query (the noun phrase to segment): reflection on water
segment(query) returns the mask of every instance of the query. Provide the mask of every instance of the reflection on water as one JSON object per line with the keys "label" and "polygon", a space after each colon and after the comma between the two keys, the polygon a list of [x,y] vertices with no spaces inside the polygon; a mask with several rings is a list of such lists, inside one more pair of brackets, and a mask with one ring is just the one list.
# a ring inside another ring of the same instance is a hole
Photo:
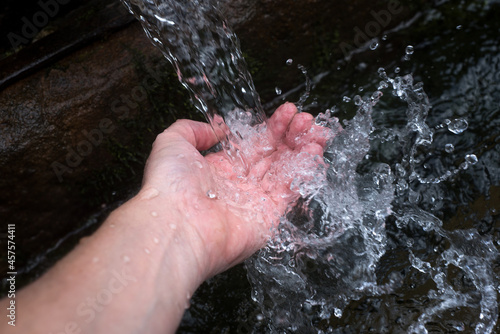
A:
{"label": "reflection on water", "polygon": [[[499,3],[466,1],[456,4],[443,1],[419,10],[409,24],[404,24],[349,56],[349,62],[339,59],[324,63],[317,73],[323,73],[314,90],[299,99],[305,110],[319,114],[316,121],[326,126],[336,124],[332,117],[341,118],[344,129],[327,148],[325,155],[329,167],[326,181],[320,184],[296,184],[303,198],[283,219],[269,245],[245,264],[252,289],[246,289],[240,269],[213,279],[197,293],[179,332],[207,332],[207,327],[217,332],[270,333],[297,332],[337,333],[462,332],[492,333],[498,330],[499,257],[500,237],[499,215],[500,205],[500,63],[497,36],[500,29]],[[176,67],[181,80],[193,93],[198,107],[215,126],[225,126],[222,121],[236,109],[251,111],[256,122],[264,120],[258,98],[241,56],[236,38],[208,2],[132,1],[126,2],[143,23],[150,37]],[[222,304],[231,299],[231,317],[213,305]],[[230,286],[236,289],[227,295]]]}

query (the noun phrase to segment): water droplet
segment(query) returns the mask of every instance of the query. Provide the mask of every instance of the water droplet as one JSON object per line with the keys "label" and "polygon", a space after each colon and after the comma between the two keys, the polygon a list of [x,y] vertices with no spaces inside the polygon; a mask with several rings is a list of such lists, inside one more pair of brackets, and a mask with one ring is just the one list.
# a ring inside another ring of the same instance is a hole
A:
{"label": "water droplet", "polygon": [[462,25],[460,25],[456,26],[457,31],[458,30],[461,30],[462,29]]}
{"label": "water droplet", "polygon": [[343,96],[343,102],[347,102],[345,103],[352,101],[350,100],[352,99],[347,96]]}
{"label": "water droplet", "polygon": [[411,45],[409,45],[407,46],[405,51],[407,55],[412,55],[414,52],[414,47]]}
{"label": "water droplet", "polygon": [[354,98],[354,104],[358,106],[359,106],[363,103],[362,98],[358,95],[357,94]]}
{"label": "water droplet", "polygon": [[465,170],[468,168],[468,162],[464,161],[466,162],[461,163],[459,167],[460,169]]}
{"label": "water droplet", "polygon": [[400,72],[401,69],[398,67],[397,66],[394,70],[394,74],[395,72],[396,74]]}
{"label": "water droplet", "polygon": [[150,254],[150,250],[147,248],[144,249],[144,250],[146,254]]}
{"label": "water droplet", "polygon": [[130,258],[128,256],[124,255],[123,258],[123,262],[125,263],[129,263],[130,262]]}
{"label": "water droplet", "polygon": [[388,37],[387,35],[383,35],[382,38],[382,40],[386,41]]}
{"label": "water droplet", "polygon": [[334,314],[337,318],[341,318],[342,316],[342,310],[338,308],[334,308]]}
{"label": "water droplet", "polygon": [[370,48],[371,50],[375,50],[377,49],[379,45],[378,42],[375,41],[370,44]]}
{"label": "water droplet", "polygon": [[196,160],[197,161],[193,162],[194,165],[199,168],[202,169],[203,167],[202,163],[200,161]]}
{"label": "water droplet", "polygon": [[386,89],[388,87],[388,83],[384,81],[380,81],[379,85],[377,89],[379,90]]}
{"label": "water droplet", "polygon": [[208,198],[209,197],[211,199],[215,199],[217,197],[215,192],[212,190],[208,190],[206,194]]}
{"label": "water droplet", "polygon": [[184,154],[178,154],[177,157],[178,158],[180,159],[185,157]]}
{"label": "water droplet", "polygon": [[153,240],[155,244],[158,244],[159,243],[159,239],[155,237]]}
{"label": "water droplet", "polygon": [[380,101],[379,100],[383,95],[383,93],[379,91],[375,91],[372,95],[371,97],[372,101],[376,102]]}
{"label": "water droplet", "polygon": [[174,224],[170,224],[169,226],[172,230],[176,230],[177,226]]}
{"label": "water droplet", "polygon": [[286,64],[290,66],[291,65],[293,64],[293,59],[288,59],[286,62]]}
{"label": "water droplet", "polygon": [[281,95],[282,94],[282,90],[278,87],[275,87],[275,91],[277,95]]}
{"label": "water droplet", "polygon": [[388,79],[387,74],[384,68],[380,67],[377,72],[378,72],[379,76],[383,79],[387,79],[387,77]]}
{"label": "water droplet", "polygon": [[474,154],[469,154],[465,156],[465,160],[472,165],[476,164],[478,161],[478,159],[476,155]]}
{"label": "water droplet", "polygon": [[407,245],[407,247],[412,248],[414,245],[414,240],[411,238],[409,238],[406,243]]}
{"label": "water droplet", "polygon": [[458,134],[460,134],[464,132],[468,127],[468,123],[465,119],[461,118],[457,119],[456,119],[448,123],[448,130],[453,133]]}
{"label": "water droplet", "polygon": [[154,211],[152,211],[151,214],[151,216],[156,217],[158,217],[158,213]]}
{"label": "water droplet", "polygon": [[264,316],[262,314],[258,314],[256,315],[256,319],[258,322],[262,322],[264,320]]}
{"label": "water droplet", "polygon": [[454,145],[450,143],[449,143],[445,145],[445,152],[450,153],[452,153],[454,150]]}

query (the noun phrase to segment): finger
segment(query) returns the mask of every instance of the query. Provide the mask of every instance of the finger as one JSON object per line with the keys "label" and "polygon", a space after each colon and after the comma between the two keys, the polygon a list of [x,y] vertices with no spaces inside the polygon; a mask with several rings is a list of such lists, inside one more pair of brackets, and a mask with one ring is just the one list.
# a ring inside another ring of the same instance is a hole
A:
{"label": "finger", "polygon": [[273,161],[269,158],[265,159],[262,159],[252,166],[252,168],[248,176],[250,180],[252,180],[255,182],[260,182],[264,176],[268,172]]}
{"label": "finger", "polygon": [[289,127],[287,134],[286,132],[286,137],[285,142],[289,147],[294,148],[298,145],[300,138],[311,128],[313,121],[313,115],[306,113],[301,113],[295,115],[292,120]]}
{"label": "finger", "polygon": [[212,128],[209,124],[190,120],[180,119],[182,120],[178,120],[163,132],[158,138],[162,142],[164,137],[178,136],[184,139],[197,149],[200,150],[205,150],[210,148],[215,145],[218,141],[217,137],[214,132]]}
{"label": "finger", "polygon": [[297,112],[296,106],[292,103],[287,102],[279,107],[271,117],[268,122],[268,127],[272,134],[275,140],[279,140],[284,137],[287,129],[294,116]]}
{"label": "finger", "polygon": [[322,156],[323,154],[323,146],[317,143],[309,143],[305,145],[300,149],[300,152],[304,152],[308,153],[313,156],[317,156],[315,155]]}
{"label": "finger", "polygon": [[292,121],[289,132],[288,131],[287,136],[285,142],[288,146],[294,149],[300,149],[303,145],[307,145],[309,143],[316,143],[320,145],[324,148],[329,140],[334,137],[334,133],[332,129],[314,124],[312,117],[312,115],[310,120],[305,116],[310,114],[303,113],[299,115],[304,118]]}
{"label": "finger", "polygon": [[316,143],[320,145],[324,148],[326,145],[328,140],[332,138],[333,138],[333,130],[327,127],[320,126],[313,123],[311,127],[308,131],[303,137],[302,135],[301,141],[304,143],[308,143],[312,142]]}

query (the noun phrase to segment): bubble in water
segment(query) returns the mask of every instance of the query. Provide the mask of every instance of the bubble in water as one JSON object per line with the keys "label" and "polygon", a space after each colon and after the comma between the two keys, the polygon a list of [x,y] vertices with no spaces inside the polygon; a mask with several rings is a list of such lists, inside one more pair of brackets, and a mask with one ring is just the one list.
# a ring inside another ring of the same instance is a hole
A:
{"label": "bubble in water", "polygon": [[450,143],[449,143],[445,145],[445,152],[450,153],[452,153],[454,150],[454,145]]}
{"label": "bubble in water", "polygon": [[290,66],[291,65],[293,64],[293,59],[288,59],[286,62],[286,64]]}
{"label": "bubble in water", "polygon": [[465,119],[461,118],[459,118],[452,121],[449,121],[448,126],[448,130],[453,133],[458,134],[460,134],[464,132],[468,127],[468,123]]}
{"label": "bubble in water", "polygon": [[370,44],[370,49],[372,50],[376,50],[378,48],[379,44],[379,43],[375,41]]}
{"label": "bubble in water", "polygon": [[456,28],[457,30],[461,30],[462,29],[462,25],[458,25]]}
{"label": "bubble in water", "polygon": [[385,41],[386,41],[388,37],[386,34],[382,36],[382,40]]}
{"label": "bubble in water", "polygon": [[282,94],[282,90],[278,87],[275,87],[275,91],[277,95],[281,95]]}
{"label": "bubble in water", "polygon": [[347,102],[345,103],[352,101],[350,100],[352,99],[347,96],[343,96],[343,102]]}
{"label": "bubble in water", "polygon": [[465,156],[465,160],[472,165],[476,164],[478,161],[478,159],[476,155],[474,154],[469,154]]}
{"label": "bubble in water", "polygon": [[401,69],[398,67],[397,66],[394,70],[394,74],[395,72],[396,74],[400,72]]}

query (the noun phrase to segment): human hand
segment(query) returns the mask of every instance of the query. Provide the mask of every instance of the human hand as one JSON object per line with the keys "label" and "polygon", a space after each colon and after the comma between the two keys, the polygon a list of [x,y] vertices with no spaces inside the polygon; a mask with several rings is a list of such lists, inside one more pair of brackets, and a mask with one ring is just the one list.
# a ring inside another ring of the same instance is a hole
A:
{"label": "human hand", "polygon": [[[218,140],[209,124],[185,120],[178,121],[157,137],[147,163],[142,188],[138,195],[115,210],[95,233],[81,242],[78,246],[38,280],[15,295],[33,320],[20,322],[21,332],[38,333],[69,331],[91,333],[126,332],[174,333],[194,291],[206,279],[245,259],[264,245],[287,208],[300,196],[307,196],[307,188],[314,191],[315,181],[326,175],[322,155],[327,140],[333,136],[332,130],[315,125],[312,115],[298,112],[294,104],[285,104],[278,109],[266,124],[253,127],[234,126],[245,139],[237,144],[245,157],[246,167],[230,162],[224,151],[203,156],[198,152],[213,146]],[[0,304],[7,306],[9,301],[5,297]]]}
{"label": "human hand", "polygon": [[218,142],[212,129],[208,124],[186,120],[177,121],[157,137],[147,164],[142,189],[137,197],[157,202],[158,206],[169,207],[162,224],[169,233],[186,233],[184,239],[195,255],[202,278],[205,279],[243,260],[265,245],[266,240],[270,237],[272,227],[276,226],[287,207],[299,197],[298,183],[312,181],[315,171],[319,175],[324,171],[323,150],[327,142],[333,135],[330,129],[315,125],[312,115],[298,112],[294,104],[286,103],[277,109],[264,128],[241,144],[247,165],[244,176],[242,167],[232,163],[223,151],[202,156],[198,151],[208,149]]}

